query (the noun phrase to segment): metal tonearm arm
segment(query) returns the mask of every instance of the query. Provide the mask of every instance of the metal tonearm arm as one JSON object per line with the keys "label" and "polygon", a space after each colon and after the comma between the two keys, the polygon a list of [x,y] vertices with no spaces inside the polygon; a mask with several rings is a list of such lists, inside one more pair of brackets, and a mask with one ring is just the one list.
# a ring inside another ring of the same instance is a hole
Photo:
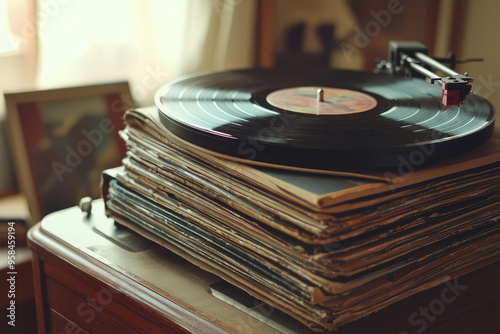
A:
{"label": "metal tonearm arm", "polygon": [[[440,61],[450,61],[453,67],[456,62],[464,62],[458,61],[452,56],[448,59],[439,58],[439,61],[427,55],[428,50],[424,45],[418,42],[409,42],[405,41],[401,42],[391,41],[389,45],[389,60],[384,62],[380,62],[376,65],[379,69],[383,69],[393,74],[407,76],[415,76],[424,78],[432,84],[441,84],[442,88],[442,102],[443,106],[458,105],[465,102],[465,98],[471,91],[473,79],[466,73],[463,75],[456,72],[452,69],[442,64]],[[443,73],[445,77],[439,76],[429,69],[432,68]],[[483,59],[470,59],[467,61],[479,61]]]}
{"label": "metal tonearm arm", "polygon": [[[404,57],[404,60],[408,63],[412,70],[426,77],[429,82],[433,84],[436,83],[442,85],[442,102],[443,106],[456,105],[464,103],[466,97],[470,92],[472,87],[470,83],[474,80],[465,73],[465,76],[456,72],[430,57],[423,53],[419,52],[414,52],[414,58],[409,56]],[[448,77],[440,77],[420,64],[424,64],[444,73]]]}

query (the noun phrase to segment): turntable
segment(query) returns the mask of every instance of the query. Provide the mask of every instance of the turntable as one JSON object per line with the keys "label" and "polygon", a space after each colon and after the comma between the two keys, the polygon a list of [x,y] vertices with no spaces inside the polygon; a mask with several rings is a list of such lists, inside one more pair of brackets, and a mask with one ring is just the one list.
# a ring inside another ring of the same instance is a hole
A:
{"label": "turntable", "polygon": [[[390,61],[378,63],[378,70],[384,70],[390,74],[322,69],[294,70],[256,69],[194,75],[164,86],[155,95],[163,125],[172,133],[189,142],[225,155],[227,159],[233,159],[261,165],[275,165],[319,169],[366,169],[396,167],[404,159],[420,160],[415,165],[425,165],[478,146],[486,141],[494,133],[495,109],[487,100],[470,92],[472,78],[455,72],[426,55],[427,51],[420,43],[392,42],[389,49]],[[404,78],[409,72],[417,76],[427,75],[429,82],[442,85],[431,85],[420,78]],[[446,72],[447,77],[439,77],[428,69],[429,65]]]}

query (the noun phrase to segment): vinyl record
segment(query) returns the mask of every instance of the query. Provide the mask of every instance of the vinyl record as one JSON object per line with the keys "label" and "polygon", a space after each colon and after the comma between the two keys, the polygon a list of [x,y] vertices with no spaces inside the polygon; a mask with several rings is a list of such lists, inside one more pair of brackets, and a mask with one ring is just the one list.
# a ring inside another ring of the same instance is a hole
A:
{"label": "vinyl record", "polygon": [[396,167],[402,163],[409,163],[416,168],[453,154],[476,147],[486,141],[493,134],[495,115],[494,107],[486,99],[474,94],[468,95],[465,104],[443,111],[440,86],[430,84],[420,79],[405,79],[386,74],[339,70],[329,70],[287,71],[275,69],[252,69],[192,75],[158,89],[155,99],[162,122],[173,134],[192,143],[225,155],[250,162],[318,169],[359,169]]}

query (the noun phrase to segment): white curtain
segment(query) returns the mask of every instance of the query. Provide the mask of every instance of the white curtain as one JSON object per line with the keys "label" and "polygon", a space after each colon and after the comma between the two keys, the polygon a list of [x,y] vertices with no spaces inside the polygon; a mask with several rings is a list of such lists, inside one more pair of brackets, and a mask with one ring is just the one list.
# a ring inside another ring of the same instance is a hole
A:
{"label": "white curtain", "polygon": [[154,93],[160,86],[181,75],[197,71],[252,67],[255,41],[256,0],[105,0],[38,0],[39,30],[39,55],[37,81],[38,88],[55,87],[111,81],[124,79],[129,81],[133,97],[139,105],[152,105]]}
{"label": "white curtain", "polygon": [[34,88],[35,76],[37,59],[37,41],[35,7],[34,0],[0,0],[0,197],[11,194],[16,192],[15,175],[13,161],[9,143],[7,137],[5,121],[6,114],[3,93],[8,91],[27,90]]}

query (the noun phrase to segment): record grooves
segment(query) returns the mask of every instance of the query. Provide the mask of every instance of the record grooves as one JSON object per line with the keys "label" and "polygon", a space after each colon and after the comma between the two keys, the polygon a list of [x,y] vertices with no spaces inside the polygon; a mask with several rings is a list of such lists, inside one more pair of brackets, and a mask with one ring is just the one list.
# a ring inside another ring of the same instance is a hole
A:
{"label": "record grooves", "polygon": [[[162,122],[172,133],[192,143],[231,157],[272,164],[318,169],[353,168],[357,169],[397,167],[403,159],[415,159],[415,167],[420,167],[439,159],[478,146],[487,140],[493,133],[495,114],[494,107],[485,99],[477,95],[469,95],[465,104],[443,112],[441,102],[441,88],[419,79],[403,79],[390,75],[365,72],[334,70],[310,70],[306,72],[286,71],[271,69],[254,69],[211,73],[187,77],[161,88],[155,98]],[[325,102],[317,102],[326,112],[338,114],[315,114],[311,93],[317,87],[325,90]],[[281,105],[288,105],[287,96],[299,111],[277,107]],[[271,96],[278,93],[284,102],[275,102]],[[337,106],[323,108],[327,104]],[[330,95],[339,93],[337,98]]]}

